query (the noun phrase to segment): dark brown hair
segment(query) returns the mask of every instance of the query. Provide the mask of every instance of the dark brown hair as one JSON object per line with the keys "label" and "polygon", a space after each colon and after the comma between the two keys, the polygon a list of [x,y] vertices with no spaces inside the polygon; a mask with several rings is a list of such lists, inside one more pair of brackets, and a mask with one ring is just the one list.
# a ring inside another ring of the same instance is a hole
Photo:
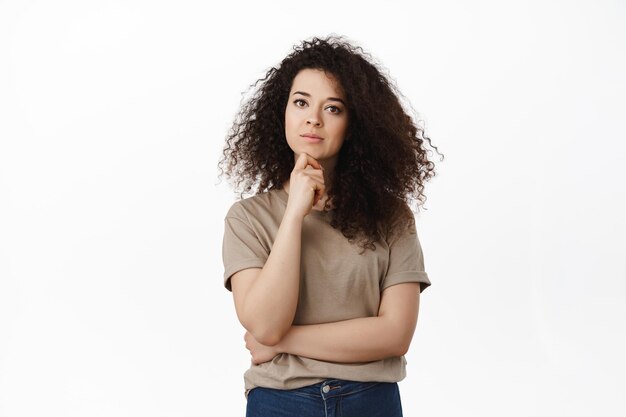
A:
{"label": "dark brown hair", "polygon": [[414,198],[421,206],[425,202],[424,183],[435,175],[434,163],[427,158],[426,144],[437,150],[403,107],[400,94],[393,83],[383,74],[370,55],[339,37],[331,36],[324,39],[315,37],[298,46],[277,66],[269,69],[264,78],[257,80],[251,87],[258,87],[251,98],[244,102],[227,136],[223,157],[219,163],[220,173],[236,179],[235,188],[241,188],[241,196],[256,187],[255,194],[282,187],[289,178],[294,165],[294,156],[285,136],[285,111],[293,79],[302,69],[319,69],[331,74],[340,82],[347,99],[346,103],[350,117],[347,136],[343,143],[334,171],[332,187],[327,186],[328,194],[334,205],[331,215],[331,226],[340,230],[353,243],[358,237],[361,247],[375,249],[374,243],[385,237],[389,226],[406,227],[413,219],[409,205]]}

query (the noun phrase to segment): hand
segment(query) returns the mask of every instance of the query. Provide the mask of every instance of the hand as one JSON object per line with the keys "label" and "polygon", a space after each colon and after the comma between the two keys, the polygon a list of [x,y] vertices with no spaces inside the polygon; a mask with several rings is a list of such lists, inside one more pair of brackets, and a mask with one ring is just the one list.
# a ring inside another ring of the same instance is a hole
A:
{"label": "hand", "polygon": [[324,195],[325,189],[323,169],[319,163],[312,157],[305,153],[301,153],[296,161],[289,180],[289,198],[287,207],[287,211],[303,217],[310,213],[312,207],[316,205]]}
{"label": "hand", "polygon": [[281,352],[274,346],[267,346],[260,343],[247,331],[245,332],[244,339],[246,343],[246,348],[250,351],[252,358],[251,362],[255,365],[262,363],[267,362],[271,360]]}

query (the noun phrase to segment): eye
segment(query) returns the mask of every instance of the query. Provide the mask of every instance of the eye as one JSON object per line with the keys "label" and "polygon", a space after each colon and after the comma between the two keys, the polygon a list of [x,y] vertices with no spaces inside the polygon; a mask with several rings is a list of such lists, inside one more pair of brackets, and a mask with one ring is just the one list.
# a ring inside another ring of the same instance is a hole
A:
{"label": "eye", "polygon": [[[297,106],[295,107],[303,107],[305,103],[307,102],[301,99],[297,99],[292,102]],[[299,103],[304,103],[301,105],[299,105]]]}
{"label": "eye", "polygon": [[342,111],[343,110],[336,106],[328,106],[327,109],[332,109],[331,113],[338,114],[342,112]]}

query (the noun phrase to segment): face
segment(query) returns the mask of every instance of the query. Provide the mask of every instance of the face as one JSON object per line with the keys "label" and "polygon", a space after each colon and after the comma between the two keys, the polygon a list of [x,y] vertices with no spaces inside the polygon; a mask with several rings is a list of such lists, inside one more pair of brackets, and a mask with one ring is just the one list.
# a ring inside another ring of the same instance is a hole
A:
{"label": "face", "polygon": [[345,96],[340,85],[334,77],[320,70],[312,69],[303,69],[294,78],[285,112],[285,133],[288,144],[293,151],[296,159],[300,153],[304,152],[311,156],[326,167],[334,167],[348,128],[348,115]]}

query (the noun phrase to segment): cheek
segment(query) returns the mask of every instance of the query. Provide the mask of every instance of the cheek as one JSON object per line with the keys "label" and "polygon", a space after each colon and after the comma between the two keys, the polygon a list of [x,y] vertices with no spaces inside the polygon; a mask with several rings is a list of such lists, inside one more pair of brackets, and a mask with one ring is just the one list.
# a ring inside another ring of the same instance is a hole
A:
{"label": "cheek", "polygon": [[348,125],[347,120],[343,119],[345,120],[336,120],[334,124],[333,125],[333,130],[335,133],[336,137],[344,137],[347,132]]}
{"label": "cheek", "polygon": [[286,132],[292,131],[297,125],[297,123],[292,113],[286,110],[285,115],[285,128]]}
{"label": "cheek", "polygon": [[295,143],[295,138],[298,133],[298,129],[297,120],[295,119],[293,114],[291,114],[287,111],[285,114],[285,127],[284,132],[287,143],[290,147],[293,147]]}

